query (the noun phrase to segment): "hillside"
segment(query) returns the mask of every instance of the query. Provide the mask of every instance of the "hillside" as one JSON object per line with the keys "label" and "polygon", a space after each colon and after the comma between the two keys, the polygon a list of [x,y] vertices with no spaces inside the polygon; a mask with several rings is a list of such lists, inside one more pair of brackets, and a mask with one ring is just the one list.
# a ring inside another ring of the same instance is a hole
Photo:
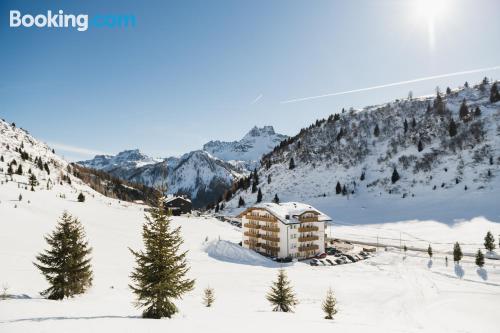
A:
{"label": "hillside", "polygon": [[[260,188],[263,194],[263,200],[271,201],[276,194],[283,201],[303,201],[313,203],[335,218],[352,223],[367,223],[395,219],[442,218],[446,221],[483,215],[498,221],[500,217],[493,199],[499,195],[498,178],[500,159],[500,102],[490,102],[491,84],[484,82],[479,85],[452,90],[440,94],[440,99],[433,96],[391,102],[383,105],[371,106],[358,110],[351,109],[318,121],[278,146],[262,159],[262,167],[258,170]],[[240,195],[248,206],[255,202],[257,194],[251,190],[252,186],[238,184],[239,190],[226,205],[230,213],[238,210],[238,202]],[[364,208],[380,206],[386,215],[376,215]],[[449,134],[452,119],[456,126],[456,133]],[[468,211],[464,209],[463,204],[472,202]],[[460,116],[461,106],[464,100],[466,107]]]}

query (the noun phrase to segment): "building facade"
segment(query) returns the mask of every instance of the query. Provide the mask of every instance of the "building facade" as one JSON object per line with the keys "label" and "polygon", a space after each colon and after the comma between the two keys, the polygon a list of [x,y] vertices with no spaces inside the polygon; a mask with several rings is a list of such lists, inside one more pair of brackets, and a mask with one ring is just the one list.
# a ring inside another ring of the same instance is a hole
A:
{"label": "building facade", "polygon": [[238,215],[242,220],[242,227],[243,233],[242,246],[260,253],[267,256],[279,258],[290,258],[303,259],[310,258],[325,251],[325,222],[331,220],[329,217],[307,204],[292,202],[278,204],[272,203],[264,203],[258,204],[247,209]]}
{"label": "building facade", "polygon": [[172,215],[176,216],[180,216],[182,214],[186,214],[191,213],[192,209],[192,205],[191,200],[188,199],[184,197],[178,196],[170,196],[164,199],[164,207],[172,212]]}

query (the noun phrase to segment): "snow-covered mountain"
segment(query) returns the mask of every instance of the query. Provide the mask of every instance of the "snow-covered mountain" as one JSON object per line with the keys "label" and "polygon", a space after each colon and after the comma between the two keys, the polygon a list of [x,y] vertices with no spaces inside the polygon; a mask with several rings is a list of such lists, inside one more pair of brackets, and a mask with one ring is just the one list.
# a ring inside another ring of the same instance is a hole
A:
{"label": "snow-covered mountain", "polygon": [[203,146],[203,150],[198,150],[187,153],[180,157],[170,157],[162,161],[149,157],[136,150],[130,150],[122,152],[115,156],[98,155],[92,160],[78,162],[81,166],[105,171],[116,177],[132,182],[153,186],[159,185],[166,175],[169,193],[190,195],[196,207],[202,207],[217,200],[229,189],[234,181],[244,176],[259,165],[262,155],[269,152],[287,136],[275,133],[273,126],[265,126],[261,128],[254,127],[239,141],[229,142],[211,141]]}
{"label": "snow-covered mountain", "polygon": [[[262,166],[258,171],[259,184],[264,200],[271,201],[276,194],[282,201],[299,201],[310,202],[335,218],[340,206],[359,204],[351,211],[355,215],[366,206],[379,204],[389,209],[394,201],[408,201],[409,215],[420,200],[424,210],[427,204],[447,204],[451,208],[455,197],[468,196],[472,202],[477,199],[477,192],[491,192],[492,197],[498,197],[500,191],[494,181],[500,171],[500,102],[491,103],[490,98],[491,84],[484,82],[474,87],[464,87],[441,94],[439,98],[430,96],[408,100],[400,100],[359,110],[352,109],[316,122],[285,142],[263,157]],[[225,206],[236,211],[240,195],[248,205],[255,203],[257,195],[255,187],[252,192],[252,180],[238,183],[239,190]],[[475,205],[479,214],[488,212],[496,216],[493,207],[484,207],[487,202]],[[446,215],[453,221],[453,208]],[[424,204],[423,199],[430,201]]]}
{"label": "snow-covered mountain", "polygon": [[280,134],[275,132],[273,126],[265,126],[261,128],[254,126],[240,141],[227,142],[218,140],[208,142],[202,148],[214,156],[226,161],[242,161],[245,166],[248,170],[252,170],[259,165],[260,158],[269,152],[282,141],[286,139],[286,135]]}
{"label": "snow-covered mountain", "polygon": [[106,171],[112,170],[116,168],[127,169],[132,169],[141,167],[147,165],[157,163],[161,161],[161,159],[156,159],[148,156],[139,151],[139,149],[132,150],[126,150],[119,153],[115,156],[109,155],[96,155],[93,159],[77,163],[88,168],[96,169]]}

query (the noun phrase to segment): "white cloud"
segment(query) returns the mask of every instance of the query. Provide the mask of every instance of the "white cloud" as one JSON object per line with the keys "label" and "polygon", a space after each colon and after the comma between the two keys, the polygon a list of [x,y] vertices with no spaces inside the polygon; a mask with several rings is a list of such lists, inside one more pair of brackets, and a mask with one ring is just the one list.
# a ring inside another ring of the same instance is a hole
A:
{"label": "white cloud", "polygon": [[53,142],[47,142],[47,143],[50,147],[64,152],[68,152],[80,155],[91,156],[100,155],[104,155],[107,153],[100,151],[86,148],[69,145],[61,143]]}

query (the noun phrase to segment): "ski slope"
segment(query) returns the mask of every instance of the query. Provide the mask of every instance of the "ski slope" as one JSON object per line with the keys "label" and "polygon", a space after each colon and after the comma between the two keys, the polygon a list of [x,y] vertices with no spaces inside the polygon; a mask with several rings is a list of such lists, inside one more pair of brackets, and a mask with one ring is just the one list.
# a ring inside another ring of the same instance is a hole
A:
{"label": "ski slope", "polygon": [[[144,207],[107,198],[74,181],[72,186],[56,184],[51,190],[28,191],[18,187],[14,181],[0,184],[0,286],[7,284],[14,299],[0,300],[0,332],[233,332],[278,331],[289,332],[319,331],[356,332],[493,332],[498,328],[500,292],[500,262],[489,261],[484,271],[477,272],[476,268],[468,259],[457,271],[452,263],[447,268],[440,253],[430,264],[424,253],[410,251],[405,260],[399,251],[380,252],[375,257],[358,263],[331,267],[311,267],[304,263],[295,263],[285,267],[300,302],[294,313],[274,313],[264,297],[280,266],[236,245],[241,239],[240,229],[208,217],[175,217],[173,223],[181,226],[191,267],[190,276],[196,279],[196,288],[177,303],[180,311],[173,319],[147,320],[140,318],[141,311],[133,306],[134,297],[127,285],[134,262],[128,248],[140,249]],[[38,293],[48,285],[32,263],[36,254],[46,247],[42,236],[51,231],[64,209],[81,219],[93,250],[94,285],[85,295],[61,301],[43,300]],[[320,304],[328,287],[332,287],[337,297],[339,311],[332,322],[324,319]],[[214,287],[216,298],[213,308],[205,308],[202,304],[203,288]],[[449,241],[466,240],[470,237],[468,228],[458,228],[448,240],[445,233],[438,236]],[[84,203],[76,202],[76,196],[82,190],[87,198]],[[419,231],[419,224],[412,223],[413,232]],[[17,199],[21,192],[23,199],[20,203]],[[428,225],[421,224],[423,233]]]}

